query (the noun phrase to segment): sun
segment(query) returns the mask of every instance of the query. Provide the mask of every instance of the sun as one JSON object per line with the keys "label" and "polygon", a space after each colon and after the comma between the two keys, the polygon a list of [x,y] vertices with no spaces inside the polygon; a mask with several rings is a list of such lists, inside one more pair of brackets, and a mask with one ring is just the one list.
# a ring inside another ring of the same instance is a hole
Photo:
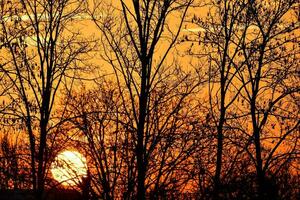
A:
{"label": "sun", "polygon": [[50,168],[53,178],[60,183],[65,186],[71,186],[78,185],[83,177],[87,175],[87,168],[86,159],[83,155],[78,152],[74,151],[63,151],[57,155],[55,159],[52,163]]}

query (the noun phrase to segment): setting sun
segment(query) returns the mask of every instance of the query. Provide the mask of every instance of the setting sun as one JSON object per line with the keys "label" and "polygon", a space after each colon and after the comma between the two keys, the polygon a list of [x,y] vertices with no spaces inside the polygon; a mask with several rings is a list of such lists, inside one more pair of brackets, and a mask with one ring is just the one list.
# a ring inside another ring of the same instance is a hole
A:
{"label": "setting sun", "polygon": [[79,153],[75,151],[64,151],[56,156],[55,161],[52,163],[51,168],[51,172],[54,179],[62,184],[62,185],[69,186],[77,185],[81,180],[81,178],[87,174],[87,166],[85,157]]}

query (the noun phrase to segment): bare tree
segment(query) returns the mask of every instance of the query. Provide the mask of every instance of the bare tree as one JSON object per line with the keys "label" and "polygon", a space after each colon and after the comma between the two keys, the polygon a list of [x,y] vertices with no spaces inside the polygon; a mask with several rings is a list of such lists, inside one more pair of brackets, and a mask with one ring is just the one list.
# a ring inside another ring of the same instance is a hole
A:
{"label": "bare tree", "polygon": [[[120,1],[115,10],[112,6],[101,7],[96,2],[91,8],[90,13],[95,23],[103,35],[104,58],[113,68],[118,83],[123,94],[129,94],[129,99],[122,97],[124,101],[130,101],[129,106],[126,103],[125,111],[130,119],[130,127],[134,131],[132,137],[135,143],[135,150],[137,169],[137,192],[136,199],[145,199],[146,188],[145,183],[149,161],[152,151],[156,149],[157,143],[161,140],[160,137],[156,137],[156,133],[152,132],[150,124],[152,108],[155,103],[152,97],[155,88],[159,88],[162,84],[162,80],[168,78],[166,73],[161,72],[168,71],[166,61],[167,56],[174,45],[179,34],[185,16],[188,8],[192,1],[171,1],[134,1],[130,2]],[[177,103],[166,119],[165,124],[167,124],[172,117],[172,113],[176,112],[191,89],[191,88],[178,94]],[[177,15],[177,26],[172,28],[168,21],[173,17]],[[177,80],[174,85],[170,85],[170,91],[177,89],[176,84],[180,84],[183,81]],[[158,53],[158,47],[165,48]],[[125,85],[125,91],[121,85]],[[160,40],[165,37],[164,41]],[[118,12],[118,8],[122,11]],[[106,3],[102,2],[103,6]]]}
{"label": "bare tree", "polygon": [[[188,50],[189,54],[207,63],[208,79],[208,97],[209,107],[206,119],[209,131],[217,137],[215,170],[213,179],[214,185],[214,189],[213,193],[216,199],[220,199],[219,190],[222,189],[222,176],[226,173],[222,173],[223,165],[225,158],[223,157],[224,151],[224,143],[229,143],[229,141],[224,141],[233,134],[233,129],[231,125],[236,107],[236,102],[243,87],[245,85],[238,80],[237,76],[243,69],[243,64],[239,65],[234,65],[239,61],[240,54],[242,54],[241,43],[247,32],[240,27],[243,19],[245,15],[248,1],[235,1],[219,0],[210,2],[205,8],[208,10],[206,16],[200,13],[195,13],[190,20],[192,26],[197,25],[197,28],[187,29],[188,34],[184,40],[191,43]],[[232,145],[227,148],[232,148]]]}
{"label": "bare tree", "polygon": [[[299,0],[256,1],[252,0],[210,0],[202,11],[208,14],[204,16],[195,7],[185,30],[186,35],[180,34],[192,0],[166,0],[162,1],[140,0],[111,2],[96,0],[86,2],[82,0],[2,0],[0,7],[0,124],[4,137],[0,137],[0,188],[32,188],[38,199],[47,198],[44,191],[46,187],[52,189],[61,184],[49,179],[50,165],[59,151],[71,146],[85,153],[88,161],[88,173],[74,189],[82,191],[84,198],[119,199],[177,199],[188,198],[188,191],[196,191],[193,198],[206,199],[296,199],[298,194],[296,184],[299,179],[299,130],[300,126],[299,67]],[[100,59],[96,64],[102,64],[108,73],[94,82],[82,81],[77,85],[77,78],[83,80],[82,72],[87,61],[96,61],[88,55],[95,43],[82,36],[79,24],[73,21],[82,17],[89,23],[90,18],[99,32],[98,42]],[[12,135],[17,132],[29,138],[22,146]],[[179,58],[177,53],[187,46],[185,58]],[[87,9],[89,14],[83,14],[83,9]],[[195,59],[201,66],[195,67]],[[208,90],[202,97],[203,88]],[[180,42],[187,42],[178,48]],[[64,96],[59,102],[58,95]],[[191,59],[187,66],[187,59]]]}
{"label": "bare tree", "polygon": [[[299,62],[298,64],[299,51],[297,30],[299,32],[299,13],[297,10],[299,7],[299,1],[290,0],[288,1],[264,1],[260,2],[254,1],[249,2],[247,13],[243,26],[247,29],[247,34],[244,38],[241,45],[246,66],[246,70],[239,74],[239,78],[244,84],[243,92],[241,96],[245,101],[247,106],[250,110],[250,117],[249,121],[252,126],[247,131],[251,132],[250,136],[254,144],[254,154],[249,152],[251,158],[255,164],[258,184],[258,199],[273,199],[275,194],[272,188],[272,184],[268,181],[272,172],[277,174],[284,163],[294,158],[294,154],[298,144],[298,137],[294,137],[299,133],[299,98],[297,94],[299,93]],[[282,154],[277,150],[281,147],[286,149],[287,154]],[[288,143],[291,139],[291,148],[283,147],[284,142]],[[279,161],[279,159],[281,164],[277,163],[274,171],[271,169],[274,162]]]}
{"label": "bare tree", "polygon": [[89,43],[79,38],[80,32],[77,30],[71,30],[67,28],[73,24],[72,19],[82,12],[82,1],[64,0],[55,1],[37,0],[30,1],[25,0],[15,1],[1,1],[2,9],[7,11],[5,16],[1,17],[1,23],[2,39],[6,45],[3,51],[6,56],[1,62],[6,64],[1,64],[1,70],[14,86],[7,98],[12,99],[17,102],[13,110],[8,114],[18,119],[21,124],[25,126],[30,144],[32,187],[36,192],[38,197],[41,198],[43,193],[45,181],[45,171],[48,164],[49,153],[47,145],[47,139],[52,127],[60,118],[53,118],[53,111],[55,108],[55,101],[61,85],[68,85],[72,86],[72,81],[67,81],[76,75],[81,62],[79,55],[89,52]]}
{"label": "bare tree", "polygon": [[[298,98],[295,94],[299,92],[299,85],[290,83],[295,81],[297,74],[297,56],[299,52],[296,43],[299,39],[296,33],[300,26],[296,23],[299,13],[293,13],[299,6],[299,2],[295,1],[284,2],[278,1],[272,3],[265,1],[260,3],[245,1],[223,1],[212,1],[208,6],[207,16],[203,19],[195,14],[191,19],[192,23],[200,26],[200,28],[185,29],[189,34],[184,37],[185,41],[191,43],[187,52],[203,61],[207,61],[209,69],[210,110],[206,118],[215,122],[216,126],[208,126],[212,131],[216,127],[218,142],[214,180],[216,189],[220,187],[220,175],[237,177],[233,171],[241,167],[238,162],[243,163],[246,153],[251,156],[251,141],[256,137],[255,145],[257,154],[253,158],[258,174],[265,174],[272,169],[278,167],[275,173],[292,158],[296,158],[298,141],[297,137],[293,137],[297,134],[299,124],[298,117],[299,107]],[[258,135],[265,133],[263,141],[264,149],[268,149],[265,145],[266,141],[273,144],[266,159],[264,168],[257,165],[263,166],[261,145],[262,141]],[[284,131],[281,127],[279,136],[273,131],[278,124],[274,118],[284,115],[284,120],[281,124],[290,128]],[[285,153],[274,156],[284,142],[291,143],[292,147]],[[252,131],[247,129],[249,120],[253,122],[253,130],[257,134],[248,134]],[[224,140],[228,146],[230,154],[224,155]],[[231,157],[228,169],[224,165],[229,156]],[[260,192],[268,193],[266,189],[260,188]],[[261,109],[256,108],[263,102],[265,102]],[[274,106],[281,109],[280,115],[278,109],[272,110]],[[244,176],[245,171],[236,172]],[[272,133],[266,135],[265,129]],[[225,135],[229,129],[231,135]],[[251,112],[252,119],[247,118]],[[222,173],[222,167],[227,169]],[[215,191],[216,198],[220,198]],[[290,104],[284,105],[287,100]],[[199,46],[194,44],[199,41]],[[251,100],[253,104],[249,107]],[[263,181],[259,181],[260,186]],[[263,107],[268,107],[269,101],[269,109]],[[272,112],[277,110],[276,114]],[[257,175],[261,177],[266,175]],[[269,162],[277,162],[272,164]]]}

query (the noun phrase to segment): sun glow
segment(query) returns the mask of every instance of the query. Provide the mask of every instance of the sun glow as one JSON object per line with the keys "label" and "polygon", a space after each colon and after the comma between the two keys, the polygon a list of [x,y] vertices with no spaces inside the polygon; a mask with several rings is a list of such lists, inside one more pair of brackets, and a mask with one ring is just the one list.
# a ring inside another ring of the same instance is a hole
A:
{"label": "sun glow", "polygon": [[87,175],[87,168],[86,159],[83,155],[78,152],[74,151],[63,151],[57,155],[54,161],[51,165],[51,172],[54,179],[60,183],[65,186],[71,186],[78,185],[83,177]]}

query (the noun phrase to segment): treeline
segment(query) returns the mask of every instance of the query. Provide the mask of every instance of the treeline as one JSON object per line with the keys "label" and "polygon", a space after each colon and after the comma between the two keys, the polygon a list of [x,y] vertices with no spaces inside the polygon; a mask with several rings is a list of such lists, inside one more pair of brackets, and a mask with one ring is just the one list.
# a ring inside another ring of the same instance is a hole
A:
{"label": "treeline", "polygon": [[61,186],[51,176],[50,167],[57,153],[65,149],[75,149],[87,157],[89,170],[88,176],[91,185],[84,197],[92,199],[242,199],[300,199],[299,157],[300,121],[299,12],[299,0],[198,0],[154,0],[112,1],[90,0],[0,0],[0,121],[1,125],[0,152],[0,190],[17,189],[32,190],[38,200],[45,198],[47,191]]}

